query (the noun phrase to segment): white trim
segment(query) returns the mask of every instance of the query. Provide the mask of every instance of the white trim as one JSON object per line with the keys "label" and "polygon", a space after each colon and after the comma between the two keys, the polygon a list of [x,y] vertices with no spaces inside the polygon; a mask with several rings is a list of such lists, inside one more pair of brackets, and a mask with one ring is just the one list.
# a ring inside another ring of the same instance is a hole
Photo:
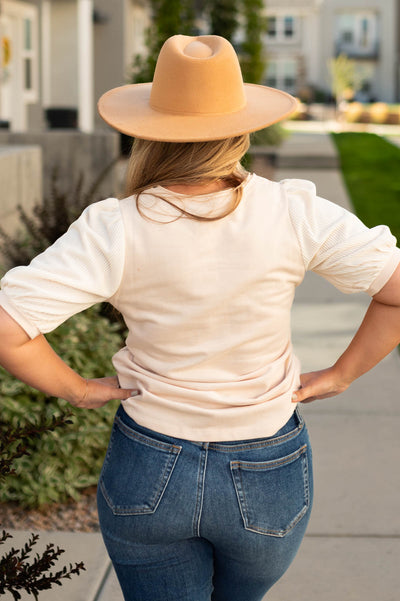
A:
{"label": "white trim", "polygon": [[45,108],[51,105],[51,4],[50,0],[42,0],[41,21],[41,55],[42,59],[41,70],[42,96],[42,103],[44,108]]}
{"label": "white trim", "polygon": [[93,9],[93,0],[77,0],[78,56],[78,63],[77,67],[78,77],[78,111],[79,129],[84,132],[91,133],[94,128],[94,112],[93,108],[94,98],[94,86],[93,82],[94,72],[93,41],[93,23],[92,19]]}

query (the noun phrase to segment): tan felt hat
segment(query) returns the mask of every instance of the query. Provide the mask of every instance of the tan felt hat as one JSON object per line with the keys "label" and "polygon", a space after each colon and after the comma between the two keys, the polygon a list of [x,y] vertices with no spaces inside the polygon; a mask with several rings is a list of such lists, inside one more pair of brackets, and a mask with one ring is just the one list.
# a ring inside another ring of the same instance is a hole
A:
{"label": "tan felt hat", "polygon": [[152,83],[134,84],[117,87],[105,93],[98,102],[98,109],[101,116],[110,126],[127,135],[144,139],[175,142],[188,142],[223,139],[258,130],[289,116],[296,108],[298,102],[291,95],[279,90],[260,85],[244,84],[237,56],[232,46],[226,39],[215,35],[193,37],[176,34],[167,40],[160,51]]}

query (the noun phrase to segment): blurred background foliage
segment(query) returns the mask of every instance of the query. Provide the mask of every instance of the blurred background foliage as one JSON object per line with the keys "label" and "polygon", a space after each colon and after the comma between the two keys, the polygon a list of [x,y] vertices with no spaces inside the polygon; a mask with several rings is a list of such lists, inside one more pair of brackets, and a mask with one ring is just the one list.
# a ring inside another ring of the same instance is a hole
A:
{"label": "blurred background foliage", "polygon": [[[0,391],[2,407],[2,422],[13,426],[23,428],[70,413],[69,424],[63,429],[55,428],[45,436],[38,437],[25,441],[29,454],[15,460],[15,473],[8,476],[0,490],[0,502],[12,501],[26,507],[38,507],[53,502],[64,502],[69,498],[78,499],[82,490],[97,483],[109,437],[113,418],[119,402],[111,402],[100,409],[88,410],[74,408],[67,401],[48,397],[17,380],[0,367]],[[73,317],[46,336],[54,349],[67,363],[84,377],[95,378],[113,374],[111,356],[121,348],[122,339],[119,326],[100,314],[99,305]]]}

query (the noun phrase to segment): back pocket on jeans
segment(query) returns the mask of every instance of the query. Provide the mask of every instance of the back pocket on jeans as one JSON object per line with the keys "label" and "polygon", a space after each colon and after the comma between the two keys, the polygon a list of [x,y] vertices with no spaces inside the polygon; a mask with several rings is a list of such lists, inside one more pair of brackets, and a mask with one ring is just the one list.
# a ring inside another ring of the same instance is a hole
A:
{"label": "back pocket on jeans", "polygon": [[269,536],[283,537],[298,523],[305,514],[310,504],[310,498],[308,476],[307,445],[304,445],[294,453],[275,460],[263,462],[253,462],[231,461],[230,466],[245,529]]}
{"label": "back pocket on jeans", "polygon": [[100,478],[99,485],[105,499],[115,515],[131,515],[150,514],[155,512],[163,496],[179,455],[181,447],[154,439],[133,430],[124,424],[117,416],[115,420],[107,453]]}

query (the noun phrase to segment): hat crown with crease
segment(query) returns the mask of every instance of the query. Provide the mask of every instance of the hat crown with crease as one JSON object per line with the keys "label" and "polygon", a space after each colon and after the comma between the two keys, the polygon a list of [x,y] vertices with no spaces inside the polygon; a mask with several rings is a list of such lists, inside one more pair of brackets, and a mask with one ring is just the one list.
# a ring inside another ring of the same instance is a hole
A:
{"label": "hat crown with crease", "polygon": [[127,135],[144,139],[175,142],[191,142],[222,139],[237,136],[264,128],[290,115],[296,108],[297,102],[293,97],[282,91],[261,85],[243,83],[239,62],[235,51],[229,41],[219,36],[210,35],[193,37],[181,35],[175,35],[168,39],[163,46],[158,57],[153,83],[123,85],[108,91],[99,100],[98,107],[101,117],[114,128]]}
{"label": "hat crown with crease", "polygon": [[200,36],[196,38],[180,35],[168,39],[161,50],[157,63],[150,98],[150,106],[156,110],[178,114],[226,114],[242,110],[246,104],[242,75],[236,54],[230,43],[222,37],[216,36]]}

